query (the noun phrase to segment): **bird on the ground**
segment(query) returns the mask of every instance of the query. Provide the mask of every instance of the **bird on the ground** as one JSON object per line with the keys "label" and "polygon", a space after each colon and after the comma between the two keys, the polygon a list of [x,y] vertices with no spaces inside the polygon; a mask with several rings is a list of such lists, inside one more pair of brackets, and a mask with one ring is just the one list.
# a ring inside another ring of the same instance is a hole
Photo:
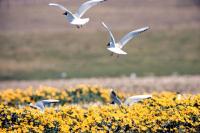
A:
{"label": "bird on the ground", "polygon": [[88,1],[82,4],[79,8],[77,12],[75,13],[74,14],[63,6],[59,4],[55,3],[49,3],[49,6],[54,6],[58,7],[62,10],[64,10],[63,16],[64,15],[65,15],[69,23],[73,25],[77,26],[77,28],[81,28],[84,25],[89,22],[89,18],[81,18],[86,12],[88,10],[92,7],[102,2],[107,1],[105,0],[92,0]]}
{"label": "bird on the ground", "polygon": [[107,49],[112,52],[111,55],[112,57],[113,53],[120,55],[126,55],[127,53],[121,49],[129,42],[129,41],[141,33],[149,29],[149,27],[146,27],[142,28],[132,31],[127,34],[118,42],[117,43],[111,31],[108,27],[103,21],[102,24],[105,27],[109,33],[110,37],[110,40],[108,44],[107,45]]}
{"label": "bird on the ground", "polygon": [[36,109],[41,110],[39,111],[44,112],[45,106],[49,105],[53,103],[57,103],[60,101],[58,100],[50,99],[48,100],[43,100],[39,101],[34,104],[30,103],[30,105],[29,106]]}
{"label": "bird on the ground", "polygon": [[143,100],[146,99],[150,98],[153,96],[151,95],[138,95],[132,96],[127,98],[124,103],[121,102],[120,98],[119,98],[114,90],[111,90],[111,92],[110,97],[112,102],[110,103],[113,104],[122,105],[122,104],[129,106],[133,105],[133,104]]}

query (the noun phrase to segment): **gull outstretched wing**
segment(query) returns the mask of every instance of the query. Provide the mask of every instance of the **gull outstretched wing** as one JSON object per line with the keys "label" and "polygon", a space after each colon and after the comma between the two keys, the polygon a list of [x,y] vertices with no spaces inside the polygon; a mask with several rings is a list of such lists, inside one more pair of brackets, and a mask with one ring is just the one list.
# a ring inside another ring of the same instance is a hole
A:
{"label": "gull outstretched wing", "polygon": [[121,48],[123,48],[127,43],[129,41],[141,33],[149,29],[149,27],[143,27],[145,28],[141,28],[130,32],[123,37],[119,42]]}
{"label": "gull outstretched wing", "polygon": [[126,105],[131,105],[138,102],[148,98],[151,98],[153,96],[151,95],[135,95],[137,96],[133,96],[126,99],[124,103]]}
{"label": "gull outstretched wing", "polygon": [[88,1],[82,4],[79,8],[76,14],[76,16],[81,18],[85,13],[85,12],[91,8],[92,7],[102,2],[107,1],[105,0],[92,0]]}
{"label": "gull outstretched wing", "polygon": [[49,99],[47,100],[42,100],[43,104],[58,103],[59,101],[60,100]]}
{"label": "gull outstretched wing", "polygon": [[110,43],[111,47],[115,47],[115,40],[113,35],[111,31],[103,21],[102,24],[106,29],[109,33],[110,37],[110,39],[111,45]]}

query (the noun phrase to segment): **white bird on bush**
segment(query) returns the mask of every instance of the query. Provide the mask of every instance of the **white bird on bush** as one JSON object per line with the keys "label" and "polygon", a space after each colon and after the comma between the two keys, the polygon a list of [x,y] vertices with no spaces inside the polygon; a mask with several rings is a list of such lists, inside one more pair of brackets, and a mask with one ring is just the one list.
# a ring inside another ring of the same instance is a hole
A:
{"label": "white bird on bush", "polygon": [[43,100],[39,101],[34,104],[30,103],[30,107],[40,110],[42,112],[44,112],[45,106],[50,104],[53,103],[57,103],[60,101],[58,100],[50,99],[48,100]]}
{"label": "white bird on bush", "polygon": [[143,100],[146,99],[150,98],[153,96],[151,95],[136,95],[134,96],[129,97],[125,100],[124,104],[128,106],[134,105],[133,104]]}
{"label": "white bird on bush", "polygon": [[[123,104],[129,106],[133,105],[133,104],[143,100],[146,99],[150,98],[153,96],[151,95],[136,95],[134,96],[128,97]],[[122,103],[120,99],[118,97],[114,90],[111,90],[111,92],[110,97],[112,101],[111,104],[116,104],[121,105]]]}
{"label": "white bird on bush", "polygon": [[114,37],[111,31],[108,27],[103,21],[102,24],[105,27],[109,33],[110,37],[110,40],[108,44],[107,45],[107,49],[113,53],[111,54],[112,56],[114,52],[115,53],[119,55],[121,54],[123,55],[128,54],[121,49],[132,39],[141,33],[149,29],[149,27],[146,27],[142,28],[132,31],[127,34],[118,42],[116,42]]}
{"label": "white bird on bush", "polygon": [[82,27],[84,25],[89,22],[89,18],[81,18],[85,13],[88,10],[92,7],[102,2],[107,1],[105,0],[92,0],[88,1],[84,3],[79,7],[78,11],[74,14],[63,6],[59,4],[55,3],[49,3],[49,6],[54,6],[58,7],[63,10],[66,11],[62,14],[65,15],[69,23],[73,25],[76,25],[78,29],[79,28]]}

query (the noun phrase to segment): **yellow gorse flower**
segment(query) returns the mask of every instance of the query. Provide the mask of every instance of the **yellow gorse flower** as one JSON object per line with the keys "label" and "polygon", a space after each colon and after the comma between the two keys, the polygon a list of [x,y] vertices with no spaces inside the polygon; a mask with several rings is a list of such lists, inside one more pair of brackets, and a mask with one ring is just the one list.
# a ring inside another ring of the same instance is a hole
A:
{"label": "yellow gorse flower", "polygon": [[[0,132],[67,132],[108,132],[198,132],[200,129],[200,95],[188,95],[180,100],[176,98],[176,94],[168,92],[159,93],[154,93],[152,98],[144,100],[130,106],[120,105],[122,106],[113,105],[109,104],[110,100],[109,96],[110,90],[107,88],[96,86],[81,85],[74,88],[68,89],[60,89],[42,86],[37,89],[29,88],[23,90],[19,89],[13,90],[10,89],[0,92]],[[42,99],[46,99],[48,98],[59,99],[61,102],[61,106],[57,109],[51,107],[46,109],[44,113],[42,113],[38,110],[30,108],[27,104],[31,102],[35,102]],[[120,96],[123,100],[125,96],[123,93],[119,93],[119,98]],[[101,104],[94,104],[100,100]],[[88,107],[84,105],[88,103]]]}

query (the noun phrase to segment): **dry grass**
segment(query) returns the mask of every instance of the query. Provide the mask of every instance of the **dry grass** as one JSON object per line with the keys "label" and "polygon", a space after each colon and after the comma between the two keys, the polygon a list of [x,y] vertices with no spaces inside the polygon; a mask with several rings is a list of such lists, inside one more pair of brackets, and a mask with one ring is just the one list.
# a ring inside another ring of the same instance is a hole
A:
{"label": "dry grass", "polygon": [[59,80],[58,80],[30,81],[0,81],[0,89],[11,88],[26,88],[32,86],[37,88],[37,87],[41,85],[62,88],[74,87],[78,84],[101,85],[100,86],[113,88],[117,88],[125,92],[137,93],[139,94],[157,92],[170,91],[174,92],[189,93],[200,93],[200,76],[170,76],[168,77],[154,77],[134,78],[128,77],[108,78],[100,78],[80,79]]}
{"label": "dry grass", "polygon": [[[128,56],[121,56],[120,58],[114,57],[110,57],[110,53],[106,49],[106,45],[108,40],[107,33],[99,32],[84,32],[84,34],[80,33],[64,32],[55,32],[51,33],[45,32],[18,34],[0,34],[0,41],[1,45],[0,54],[0,80],[19,79],[51,79],[64,78],[61,76],[63,72],[67,74],[66,78],[89,77],[96,77],[130,75],[131,73],[135,73],[140,76],[155,75],[170,75],[176,72],[180,74],[200,74],[199,68],[200,66],[199,39],[200,32],[196,29],[191,30],[180,30],[165,32],[167,31],[158,31],[156,32],[152,30],[142,34],[133,41],[130,42],[124,49],[128,52]],[[114,31],[117,38],[121,37],[126,31]]]}

